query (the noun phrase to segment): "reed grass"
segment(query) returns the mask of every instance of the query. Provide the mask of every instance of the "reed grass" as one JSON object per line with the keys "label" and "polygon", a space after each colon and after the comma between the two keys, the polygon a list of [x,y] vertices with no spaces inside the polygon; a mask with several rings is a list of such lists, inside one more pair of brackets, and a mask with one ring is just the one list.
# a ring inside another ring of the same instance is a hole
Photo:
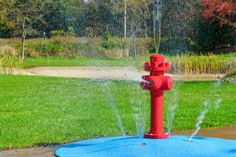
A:
{"label": "reed grass", "polygon": [[171,58],[172,62],[172,65],[173,73],[184,74],[223,74],[227,73],[231,71],[234,66],[235,68],[236,63],[231,57],[222,55],[196,55],[193,54],[189,55],[180,55]]}
{"label": "reed grass", "polygon": [[17,53],[15,49],[11,47],[6,45],[7,46],[0,46],[0,73],[5,74],[14,74],[18,72],[19,70],[19,64],[20,64],[19,60],[17,56]]}

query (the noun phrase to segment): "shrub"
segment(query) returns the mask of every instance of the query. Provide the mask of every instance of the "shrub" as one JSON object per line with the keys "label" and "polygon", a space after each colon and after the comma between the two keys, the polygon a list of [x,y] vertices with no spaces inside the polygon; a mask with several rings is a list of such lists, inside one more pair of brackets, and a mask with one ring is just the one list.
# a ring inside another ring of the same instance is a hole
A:
{"label": "shrub", "polygon": [[234,41],[236,37],[234,31],[235,31],[233,27],[229,26],[223,26],[221,27],[214,23],[209,23],[208,21],[204,21],[198,20],[196,23],[195,32],[194,30],[195,36],[194,34],[193,40],[195,44],[195,49],[199,51],[203,51],[212,50],[220,48],[231,47],[234,45]]}
{"label": "shrub", "polygon": [[17,67],[18,63],[17,61],[17,57],[15,56],[3,56],[5,57],[0,57],[0,67],[3,68],[12,68]]}
{"label": "shrub", "polygon": [[106,49],[111,49],[115,47],[115,42],[112,40],[111,35],[108,31],[105,31],[104,35],[103,33],[102,42],[102,47]]}
{"label": "shrub", "polygon": [[35,48],[36,51],[40,52],[40,55],[47,56],[59,56],[61,51],[63,50],[64,46],[65,45],[61,42],[56,40],[54,42],[54,40],[52,41],[46,42],[43,44],[36,45]]}
{"label": "shrub", "polygon": [[102,43],[102,47],[106,49],[111,49],[115,47],[115,44],[113,40],[112,39],[108,39],[110,40],[104,41]]}
{"label": "shrub", "polygon": [[223,82],[227,82],[236,83],[236,69],[233,70],[227,74],[226,75],[222,80]]}
{"label": "shrub", "polygon": [[162,39],[161,41],[160,50],[162,51],[169,52],[174,55],[180,53],[185,53],[191,51],[193,46],[191,41],[190,39],[178,38],[180,39],[176,38],[177,39],[171,38],[167,38],[169,39]]}
{"label": "shrub", "polygon": [[87,42],[85,43],[80,43],[72,44],[70,51],[74,52],[76,55],[89,56],[99,56],[99,47],[96,47],[95,44],[94,46],[92,42]]}
{"label": "shrub", "polygon": [[65,36],[65,34],[64,30],[54,30],[50,32],[50,35],[53,36]]}
{"label": "shrub", "polygon": [[151,38],[137,38],[135,42],[136,43],[133,43],[131,42],[133,46],[132,45],[133,50],[135,48],[137,52],[136,51],[136,55],[146,55],[147,53],[151,53],[154,48],[155,51],[153,43],[153,39]]}
{"label": "shrub", "polygon": [[17,53],[15,49],[7,45],[3,46],[0,46],[0,72],[3,73],[13,73],[13,72],[18,66],[18,64]]}
{"label": "shrub", "polygon": [[39,56],[39,53],[34,49],[30,47],[26,47],[25,52],[25,56],[29,57],[34,58]]}
{"label": "shrub", "polygon": [[0,22],[0,38],[7,38],[11,37],[13,33],[12,29],[11,29],[5,24]]}
{"label": "shrub", "polygon": [[131,44],[129,40],[128,39],[120,38],[112,38],[112,39],[114,42],[114,47],[112,48],[119,49],[130,49],[131,48]]}
{"label": "shrub", "polygon": [[13,48],[7,45],[5,46],[0,46],[0,57],[11,56],[13,57],[17,55],[16,50]]}
{"label": "shrub", "polygon": [[74,27],[69,27],[67,32],[66,32],[63,30],[54,30],[50,32],[50,35],[53,36],[74,36],[75,34],[73,28]]}
{"label": "shrub", "polygon": [[127,49],[111,49],[113,50],[109,49],[104,49],[106,50],[101,51],[101,56],[114,59],[128,58],[129,56],[129,50]]}
{"label": "shrub", "polygon": [[112,38],[111,34],[107,31],[106,31],[103,36],[102,39],[102,43],[101,47],[107,49],[126,49],[130,47],[127,40],[123,40],[121,37],[121,39],[117,38]]}

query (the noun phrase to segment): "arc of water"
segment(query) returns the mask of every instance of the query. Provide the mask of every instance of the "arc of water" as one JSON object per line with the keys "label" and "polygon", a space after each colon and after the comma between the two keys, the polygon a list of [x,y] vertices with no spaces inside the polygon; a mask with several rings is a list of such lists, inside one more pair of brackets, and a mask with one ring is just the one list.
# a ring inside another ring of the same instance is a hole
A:
{"label": "arc of water", "polygon": [[204,102],[204,107],[203,111],[201,111],[200,115],[198,117],[197,122],[195,126],[195,130],[192,134],[189,139],[189,142],[191,142],[194,136],[196,136],[198,132],[199,132],[201,128],[201,123],[202,125],[204,118],[205,120],[205,116],[208,112],[211,106],[213,106],[215,110],[219,109],[220,106],[222,102],[222,100],[223,99],[219,98],[215,100],[213,95],[217,94],[212,92],[214,91],[215,92],[219,87],[220,85],[221,87],[221,81],[219,81],[213,85],[213,89],[211,91],[210,95],[212,96],[211,99]]}
{"label": "arc of water", "polygon": [[202,125],[204,118],[205,120],[205,117],[209,110],[210,105],[209,101],[205,101],[204,104],[204,109],[200,114],[197,120],[197,122],[195,126],[196,129],[195,130],[192,134],[189,139],[189,142],[191,142],[193,137],[197,135],[197,134],[201,128],[201,123]]}
{"label": "arc of water", "polygon": [[109,87],[109,83],[101,83],[101,88],[104,93],[104,95],[105,93],[108,99],[108,102],[114,113],[118,126],[121,132],[122,136],[126,136],[126,132],[124,127],[120,116],[119,113],[118,109],[113,96],[111,92]]}

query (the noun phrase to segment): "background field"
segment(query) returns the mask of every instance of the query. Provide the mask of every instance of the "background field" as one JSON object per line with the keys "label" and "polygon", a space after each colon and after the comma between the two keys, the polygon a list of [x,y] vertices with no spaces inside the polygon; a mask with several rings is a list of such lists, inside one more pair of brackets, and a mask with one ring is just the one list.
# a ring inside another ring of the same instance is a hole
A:
{"label": "background field", "polygon": [[[0,63],[0,67],[9,69],[28,68],[38,66],[135,66],[142,69],[144,63],[149,59],[150,53],[152,53],[152,44],[151,39],[139,38],[137,40],[136,54],[134,55],[132,50],[132,46],[129,45],[131,39],[127,39],[124,42],[122,38],[111,38],[117,45],[116,47],[107,49],[102,47],[103,42],[102,39],[94,38],[57,37],[47,39],[46,44],[42,43],[42,39],[32,39],[26,40],[26,58],[22,61],[19,56],[20,48],[20,39],[8,39],[0,40]],[[236,53],[234,52],[227,53],[199,52],[189,52],[173,54],[164,51],[162,52],[168,60],[172,62],[172,72],[180,74],[223,74],[232,73],[232,71],[236,71]]]}

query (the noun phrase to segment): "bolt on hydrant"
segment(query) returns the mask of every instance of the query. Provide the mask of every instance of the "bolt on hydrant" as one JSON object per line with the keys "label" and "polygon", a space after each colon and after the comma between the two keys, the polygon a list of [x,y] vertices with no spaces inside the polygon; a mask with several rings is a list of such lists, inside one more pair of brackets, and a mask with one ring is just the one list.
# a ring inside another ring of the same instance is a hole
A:
{"label": "bolt on hydrant", "polygon": [[149,133],[145,133],[145,138],[149,138],[160,139],[169,138],[169,134],[164,132],[163,123],[163,114],[164,108],[163,110],[164,104],[164,91],[172,90],[172,86],[173,82],[170,76],[164,76],[164,72],[166,71],[170,71],[171,67],[170,68],[170,63],[166,62],[165,63],[164,56],[162,55],[155,54],[150,57],[150,62],[145,63],[145,69],[146,71],[150,71],[150,75],[145,76],[141,77],[146,81],[142,82],[141,83],[141,87],[145,90],[149,90],[151,95],[151,114],[150,129]]}

